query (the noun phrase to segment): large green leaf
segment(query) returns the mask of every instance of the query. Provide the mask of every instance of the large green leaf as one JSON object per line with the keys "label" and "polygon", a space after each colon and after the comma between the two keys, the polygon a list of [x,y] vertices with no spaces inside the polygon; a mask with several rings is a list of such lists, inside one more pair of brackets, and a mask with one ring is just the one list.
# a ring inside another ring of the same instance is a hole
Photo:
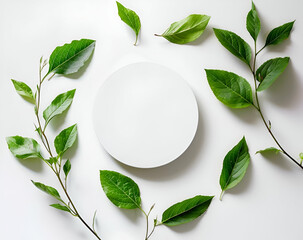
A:
{"label": "large green leaf", "polygon": [[62,154],[74,144],[77,138],[77,126],[76,124],[69,127],[60,132],[58,136],[55,138],[54,143],[55,148],[57,153],[61,156],[62,156]]}
{"label": "large green leaf", "polygon": [[240,37],[236,34],[232,32],[225,30],[213,28],[216,36],[221,44],[234,55],[243,61],[248,65],[250,65],[251,57],[251,49],[249,45]]}
{"label": "large green leaf", "polygon": [[172,23],[168,29],[161,35],[155,35],[157,36],[161,36],[173,43],[180,44],[185,44],[193,41],[200,37],[204,31],[207,26],[210,19],[210,17],[206,15],[194,14],[193,14],[177,22]]}
{"label": "large green leaf", "polygon": [[19,136],[10,136],[12,137],[7,137],[6,139],[8,146],[9,149],[15,157],[22,159],[33,158],[41,158],[42,160],[42,157],[39,144],[34,139],[30,138],[26,138]]}
{"label": "large green leaf", "polygon": [[293,27],[295,21],[291,22],[290,22],[276,28],[271,31],[267,37],[265,46],[271,45],[275,45],[280,43],[289,37],[291,31]]}
{"label": "large green leaf", "polygon": [[246,26],[248,31],[254,40],[256,41],[261,28],[261,25],[260,20],[258,16],[258,14],[255,7],[254,3],[252,1],[252,8],[248,14],[247,17]]}
{"label": "large green leaf", "polygon": [[117,172],[105,170],[100,170],[100,179],[102,187],[106,195],[111,202],[120,208],[131,209],[140,208],[141,204],[140,190],[138,186],[132,179]]}
{"label": "large green leaf", "polygon": [[248,150],[247,144],[245,138],[243,137],[241,141],[231,150],[227,154],[224,159],[223,166],[220,178],[220,185],[222,190],[222,194],[225,191],[234,187],[242,180],[246,172],[250,162],[250,156]]}
{"label": "large green leaf", "polygon": [[35,99],[32,92],[31,88],[26,84],[23,82],[18,81],[11,79],[12,82],[15,88],[16,92],[26,100],[27,100],[32,103],[35,103]]}
{"label": "large green leaf", "polygon": [[60,196],[57,190],[54,188],[50,186],[44,185],[45,184],[38,182],[34,182],[32,179],[32,182],[37,188],[46,193],[50,195],[60,201],[62,201]]}
{"label": "large green leaf", "polygon": [[199,195],[194,197],[175,204],[167,209],[162,215],[162,222],[164,225],[171,226],[175,226],[186,223],[190,222],[197,218],[205,212],[208,208],[213,198],[213,196],[203,196]]}
{"label": "large green leaf", "polygon": [[45,119],[46,125],[50,122],[52,118],[63,113],[64,111],[68,109],[68,108],[71,104],[73,100],[74,95],[76,90],[74,89],[62,94],[58,95],[44,111],[43,114],[43,118]]}
{"label": "large green leaf", "polygon": [[136,45],[138,38],[139,33],[141,28],[141,24],[139,16],[132,10],[124,7],[121,3],[117,2],[118,13],[122,21],[124,22],[135,31],[136,39],[134,45]]}
{"label": "large green leaf", "polygon": [[66,74],[64,75],[75,73],[84,65],[91,55],[95,47],[95,40],[85,39],[75,40],[68,44],[65,44],[56,48],[52,53],[49,60],[49,67],[48,74],[52,72],[59,74]]}
{"label": "large green leaf", "polygon": [[271,86],[278,77],[283,73],[286,68],[288,64],[290,59],[289,57],[284,57],[286,58],[277,58],[269,60],[260,66],[256,73],[257,77],[257,79],[260,83],[260,84],[257,89],[257,91],[262,91],[266,89]]}
{"label": "large green leaf", "polygon": [[233,108],[244,108],[249,106],[253,104],[251,87],[247,81],[243,78],[233,73],[221,70],[207,70],[206,68],[205,72],[206,71],[208,82],[214,94],[217,98],[219,100],[226,105]]}

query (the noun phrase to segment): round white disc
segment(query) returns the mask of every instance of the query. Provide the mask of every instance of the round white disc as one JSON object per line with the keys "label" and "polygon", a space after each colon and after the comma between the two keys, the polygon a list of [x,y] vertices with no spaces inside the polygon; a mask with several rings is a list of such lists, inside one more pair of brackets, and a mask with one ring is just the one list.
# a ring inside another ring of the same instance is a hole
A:
{"label": "round white disc", "polygon": [[161,166],[170,162],[177,158],[188,148],[194,137],[197,129],[198,121],[198,110],[196,100],[192,91],[186,82],[175,72],[161,65],[146,62],[142,62],[128,65],[114,72],[105,82],[98,93],[94,108],[94,120],[95,130],[100,141],[107,152],[116,159],[127,165],[140,168],[151,168]]}

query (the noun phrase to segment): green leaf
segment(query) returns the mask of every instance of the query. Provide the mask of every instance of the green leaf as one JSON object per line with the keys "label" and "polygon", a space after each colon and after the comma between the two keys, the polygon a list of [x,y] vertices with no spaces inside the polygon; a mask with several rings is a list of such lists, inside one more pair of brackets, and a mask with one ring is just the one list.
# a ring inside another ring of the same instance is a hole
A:
{"label": "green leaf", "polygon": [[95,40],[85,39],[75,40],[68,44],[64,44],[63,46],[56,47],[52,53],[49,60],[49,69],[47,75],[52,72],[58,74],[66,74],[64,75],[75,73],[84,65],[91,55],[95,47]]}
{"label": "green leaf", "polygon": [[234,55],[243,61],[248,65],[250,66],[251,56],[251,49],[249,45],[240,37],[236,34],[232,32],[225,30],[213,28],[216,36],[221,44]]}
{"label": "green leaf", "polygon": [[284,57],[286,58],[277,58],[269,60],[260,66],[261,67],[256,71],[257,79],[260,83],[260,84],[257,89],[257,91],[261,91],[265,90],[272,85],[277,78],[282,74],[288,65],[290,58],[288,57]]}
{"label": "green leaf", "polygon": [[231,150],[228,153],[224,158],[223,167],[220,178],[220,184],[222,191],[221,198],[222,200],[222,196],[223,192],[236,186],[243,178],[250,162],[250,157],[245,137],[243,137],[241,141]]}
{"label": "green leaf", "polygon": [[51,121],[51,119],[58,115],[62,114],[65,110],[67,110],[70,105],[71,105],[76,89],[74,89],[62,94],[58,95],[44,111],[43,114],[43,118],[45,119],[46,125]]}
{"label": "green leaf", "polygon": [[57,200],[62,201],[60,196],[58,192],[55,188],[45,185],[39,182],[35,182],[32,180],[31,180],[34,185],[39,189],[44,192],[52,196],[57,199]]}
{"label": "green leaf", "polygon": [[64,165],[63,168],[63,172],[64,170],[65,177],[67,177],[71,169],[71,164],[69,160],[67,160]]}
{"label": "green leaf", "polygon": [[9,149],[15,157],[22,159],[33,158],[38,158],[42,159],[42,157],[40,149],[40,145],[34,139],[30,138],[24,138],[20,136],[10,136],[12,137],[7,137],[6,140]]}
{"label": "green leaf", "polygon": [[100,170],[100,179],[102,187],[106,195],[112,203],[116,205],[117,207],[127,209],[131,209],[140,208],[141,204],[140,191],[138,186],[132,179],[117,172],[105,170]]}
{"label": "green leaf", "polygon": [[252,8],[248,14],[247,17],[246,26],[248,31],[254,40],[256,41],[261,28],[261,25],[260,20],[258,16],[258,14],[255,7],[254,3],[252,1]]}
{"label": "green leaf", "polygon": [[194,14],[187,16],[186,18],[176,22],[172,23],[168,29],[161,35],[155,35],[157,36],[161,36],[173,43],[180,44],[185,44],[193,41],[200,37],[204,31],[207,26],[210,19],[210,17],[206,15]]}
{"label": "green leaf", "polygon": [[135,31],[136,39],[134,45],[138,44],[137,43],[139,33],[141,28],[141,24],[139,16],[132,10],[124,7],[121,3],[117,2],[116,2],[118,10],[118,13],[122,21],[124,22]]}
{"label": "green leaf", "polygon": [[50,205],[50,206],[59,210],[65,211],[71,213],[68,207],[64,206],[60,204],[54,204]]}
{"label": "green leaf", "polygon": [[213,92],[217,99],[226,105],[232,108],[244,108],[253,105],[252,94],[252,90],[250,84],[243,78],[233,73],[221,70],[207,70],[206,68],[205,72],[206,71],[208,82]]}
{"label": "green leaf", "polygon": [[300,153],[299,156],[302,161],[303,159],[303,153]]}
{"label": "green leaf", "polygon": [[60,132],[58,136],[55,138],[54,143],[54,144],[56,151],[60,156],[74,144],[77,138],[77,125],[75,124],[70,127],[67,128]]}
{"label": "green leaf", "polygon": [[46,161],[52,165],[52,164],[57,163],[58,159],[58,155],[57,157],[49,157],[51,158],[44,160]]}
{"label": "green leaf", "polygon": [[213,198],[213,196],[203,196],[199,195],[194,197],[175,204],[166,210],[165,211],[162,216],[162,223],[167,226],[175,226],[186,223],[190,222],[197,218],[205,212],[208,208]]}
{"label": "green leaf", "polygon": [[35,103],[35,99],[32,92],[31,88],[26,84],[23,82],[18,81],[11,79],[12,82],[15,88],[16,92],[26,100],[32,103]]}
{"label": "green leaf", "polygon": [[265,47],[269,45],[276,45],[280,43],[289,37],[291,31],[293,27],[295,21],[291,22],[290,22],[276,28],[271,31],[267,37]]}
{"label": "green leaf", "polygon": [[277,154],[283,152],[281,150],[273,147],[268,147],[270,148],[265,148],[267,149],[257,151],[256,154],[261,153],[259,154],[268,153],[273,153]]}

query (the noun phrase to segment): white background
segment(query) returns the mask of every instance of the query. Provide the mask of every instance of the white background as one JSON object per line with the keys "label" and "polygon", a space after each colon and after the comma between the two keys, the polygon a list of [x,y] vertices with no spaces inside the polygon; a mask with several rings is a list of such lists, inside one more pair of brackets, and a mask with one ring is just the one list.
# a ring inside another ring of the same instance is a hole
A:
{"label": "white background", "polygon": [[[0,203],[0,238],[18,240],[54,239],[61,240],[81,240],[94,238],[77,219],[47,206],[54,202],[50,197],[34,188],[29,179],[59,187],[53,174],[37,160],[16,160],[8,150],[4,136],[19,135],[38,138],[33,130],[34,115],[31,105],[16,94],[10,79],[24,81],[34,88],[38,80],[38,66],[41,55],[48,57],[54,48],[74,39],[89,38],[98,40],[94,55],[86,71],[71,77],[57,77],[43,86],[42,108],[47,106],[56,95],[69,89],[78,88],[69,113],[57,118],[49,127],[48,134],[52,138],[65,127],[78,123],[79,137],[76,148],[68,153],[72,163],[72,169],[69,181],[69,191],[84,218],[90,223],[94,210],[98,210],[97,230],[104,240],[128,239],[137,240],[144,239],[145,227],[144,217],[138,210],[119,210],[107,199],[100,186],[98,170],[103,169],[115,170],[132,177],[140,186],[144,210],[156,203],[151,217],[160,216],[165,209],[174,203],[199,194],[216,196],[206,214],[194,222],[174,228],[158,227],[152,238],[160,240],[169,239],[232,239],[236,240],[271,239],[302,239],[303,210],[302,171],[287,159],[279,156],[264,157],[254,154],[257,150],[274,145],[256,111],[252,108],[237,110],[228,109],[213,96],[205,77],[204,68],[215,68],[233,71],[251,80],[250,74],[246,66],[221,46],[212,32],[212,27],[228,29],[237,33],[252,45],[252,40],[245,27],[246,16],[251,6],[250,0],[187,0],[127,0],[120,1],[126,6],[136,11],[141,18],[142,30],[137,48],[133,46],[134,34],[118,17],[115,2],[111,0],[13,0],[7,1],[1,0],[0,5],[0,92],[1,115],[0,122],[0,184],[1,188]],[[111,73],[122,66],[142,60],[159,63],[173,69],[183,76],[193,89],[199,105],[200,117],[198,132],[191,146],[179,159],[164,167],[144,170],[127,167],[112,159],[99,144],[92,125],[92,107],[98,88]],[[255,0],[262,24],[258,48],[262,46],[268,32],[273,28],[295,19],[296,23],[291,38],[278,46],[270,47],[260,54],[259,64],[272,57],[281,56],[291,56],[291,62],[282,77],[267,91],[260,94],[261,105],[272,123],[272,129],[288,151],[296,158],[303,149],[302,135],[303,131],[303,74],[302,70],[303,56],[303,4],[301,0]],[[252,161],[244,180],[232,190],[226,193],[222,203],[218,199],[220,192],[219,179],[224,155],[241,139],[245,134],[250,150]],[[173,22],[181,19],[193,13],[212,15],[209,26],[202,37],[194,43],[180,46],[153,36],[154,33],[161,33]]]}

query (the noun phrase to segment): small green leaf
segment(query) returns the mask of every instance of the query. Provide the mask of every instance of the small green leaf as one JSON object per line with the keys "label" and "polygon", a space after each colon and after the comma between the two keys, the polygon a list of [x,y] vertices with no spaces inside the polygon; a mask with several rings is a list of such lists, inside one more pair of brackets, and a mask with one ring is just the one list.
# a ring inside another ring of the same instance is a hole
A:
{"label": "small green leaf", "polygon": [[58,157],[49,157],[51,158],[44,160],[46,161],[52,165],[52,164],[57,163],[58,159]]}
{"label": "small green leaf", "polygon": [[175,204],[166,210],[165,211],[162,216],[162,223],[167,226],[175,226],[190,222],[197,218],[205,212],[208,208],[213,198],[213,196],[203,196],[199,195],[194,197]]}
{"label": "small green leaf", "polygon": [[141,24],[139,16],[132,10],[124,7],[121,3],[117,2],[116,2],[118,10],[118,13],[122,21],[124,22],[135,31],[136,39],[134,45],[138,44],[137,43],[139,33],[141,28]]}
{"label": "small green leaf", "polygon": [[288,57],[284,57],[286,58],[277,58],[269,60],[260,66],[256,73],[257,77],[257,79],[260,83],[260,84],[257,89],[257,91],[261,91],[265,90],[272,85],[275,81],[284,71],[288,65],[290,58]]}
{"label": "small green leaf", "polygon": [[[222,194],[225,191],[234,187],[242,180],[246,172],[250,162],[250,157],[245,137],[243,137],[241,141],[231,150],[228,153],[224,158],[223,167],[220,178],[220,185],[222,190]],[[222,195],[221,193],[221,198],[219,199],[222,199]]]}
{"label": "small green leaf", "polygon": [[248,13],[247,17],[246,26],[248,31],[254,40],[256,41],[261,28],[261,25],[260,20],[258,16],[258,14],[255,7],[254,3],[252,1],[252,8],[250,12]]}
{"label": "small green leaf", "polygon": [[100,179],[102,187],[106,195],[112,203],[116,205],[117,207],[127,209],[131,209],[140,208],[141,204],[140,191],[138,186],[132,179],[117,172],[105,170],[100,170]]}
{"label": "small green leaf", "polygon": [[206,68],[205,72],[206,71],[208,82],[213,92],[217,99],[226,105],[232,108],[244,108],[253,105],[252,95],[252,91],[251,87],[247,81],[243,78],[233,73],[225,71],[219,70],[207,70]]}
{"label": "small green leaf", "polygon": [[214,31],[216,36],[221,44],[234,55],[250,66],[251,56],[251,49],[249,45],[240,37],[236,34],[232,32],[225,30],[218,29],[214,28]]}
{"label": "small green leaf", "polygon": [[84,65],[91,55],[95,47],[95,40],[85,39],[75,40],[68,44],[65,44],[56,48],[52,53],[49,60],[49,69],[47,74],[52,72],[58,74],[65,74],[65,75],[74,73],[78,72],[80,68]]}
{"label": "small green leaf", "polygon": [[26,84],[23,82],[18,81],[11,79],[12,82],[15,88],[16,92],[26,100],[32,103],[35,103],[35,99],[32,92],[31,88]]}
{"label": "small green leaf", "polygon": [[60,156],[74,144],[77,138],[77,125],[75,124],[70,127],[65,129],[59,133],[59,135],[55,138],[54,143],[54,144],[56,151]]}
{"label": "small green leaf", "polygon": [[61,201],[61,198],[58,192],[55,188],[45,185],[39,182],[35,182],[32,180],[31,180],[34,185],[39,189],[44,192],[52,196],[58,200]]}
{"label": "small green leaf", "polygon": [[59,210],[65,211],[71,213],[69,208],[60,204],[54,204],[50,205],[50,206]]}
{"label": "small green leaf", "polygon": [[51,121],[51,119],[58,115],[62,114],[64,111],[68,109],[68,108],[71,104],[73,100],[74,95],[76,90],[74,89],[62,94],[58,95],[44,111],[43,114],[43,118],[45,119],[46,125]]}
{"label": "small green leaf", "polygon": [[42,159],[42,157],[40,149],[40,145],[34,139],[30,138],[24,138],[20,136],[10,136],[12,137],[7,137],[6,140],[9,149],[15,157],[22,159],[33,158],[38,158]]}
{"label": "small green leaf", "polygon": [[289,37],[291,31],[293,27],[295,21],[291,22],[290,22],[276,28],[271,31],[267,37],[265,47],[271,45],[276,45],[280,43]]}
{"label": "small green leaf", "polygon": [[259,154],[268,153],[273,153],[277,154],[283,152],[281,150],[273,147],[268,147],[270,148],[265,148],[267,149],[257,151],[256,154],[261,153]]}
{"label": "small green leaf", "polygon": [[67,160],[64,165],[63,168],[63,172],[64,170],[65,177],[67,177],[71,169],[71,164],[69,160]]}
{"label": "small green leaf", "polygon": [[299,156],[302,161],[303,159],[303,153],[300,153]]}
{"label": "small green leaf", "polygon": [[173,43],[180,44],[185,44],[193,41],[200,37],[204,31],[207,26],[210,19],[210,17],[206,15],[194,14],[193,14],[177,22],[172,23],[168,29],[161,35],[155,35],[157,36],[161,36]]}

